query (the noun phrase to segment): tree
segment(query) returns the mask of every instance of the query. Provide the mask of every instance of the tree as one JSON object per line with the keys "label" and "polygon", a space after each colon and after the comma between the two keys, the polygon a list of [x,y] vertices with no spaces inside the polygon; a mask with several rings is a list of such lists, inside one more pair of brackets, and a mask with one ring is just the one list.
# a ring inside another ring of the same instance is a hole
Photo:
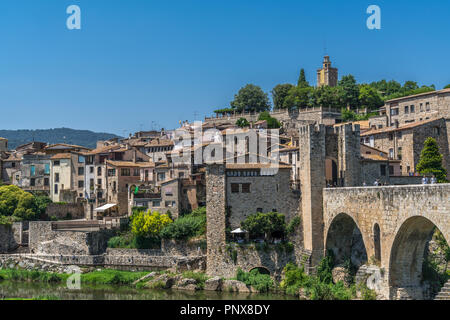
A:
{"label": "tree", "polygon": [[381,97],[377,91],[369,85],[361,85],[359,91],[359,97],[360,103],[363,108],[368,108],[368,110],[375,110],[383,106],[384,103]]}
{"label": "tree", "polygon": [[270,105],[268,95],[258,86],[249,84],[239,90],[238,94],[236,94],[234,100],[229,104],[234,108],[236,108],[238,112],[245,111],[251,111],[260,112],[270,110]]}
{"label": "tree", "polygon": [[403,91],[406,92],[413,91],[419,89],[417,82],[411,81],[406,81],[403,86]]}
{"label": "tree", "polygon": [[450,84],[449,84],[445,86],[444,89],[450,89]]}
{"label": "tree", "polygon": [[282,214],[274,212],[268,213],[256,213],[252,214],[245,219],[241,224],[242,228],[249,232],[250,236],[253,237],[268,236],[266,237],[271,238],[275,235],[284,236],[286,229],[285,216]]}
{"label": "tree", "polygon": [[236,125],[242,128],[247,127],[250,125],[250,124],[246,118],[240,117],[242,118],[240,118],[236,121]]}
{"label": "tree", "polygon": [[342,88],[342,96],[341,98],[346,107],[348,106],[352,109],[358,109],[360,105],[359,102],[359,89],[355,79],[353,75],[345,75],[347,76],[343,76],[338,85]]}
{"label": "tree", "polygon": [[141,211],[134,214],[131,223],[131,227],[132,233],[139,237],[158,237],[162,229],[173,222],[167,214],[161,214],[157,211],[151,212],[150,210],[146,212]]}
{"label": "tree", "polygon": [[439,183],[443,183],[447,182],[446,177],[447,173],[445,168],[443,168],[442,163],[443,155],[439,153],[439,148],[437,143],[434,138],[429,137],[425,140],[424,147],[421,153],[420,160],[417,166],[417,170],[421,175],[433,174],[436,178]]}
{"label": "tree", "polygon": [[313,88],[309,87],[298,87],[298,86],[290,89],[288,95],[285,100],[287,107],[291,110],[297,109],[298,110],[304,108],[305,108],[311,105],[311,100],[314,90]]}
{"label": "tree", "polygon": [[289,90],[295,87],[291,84],[279,84],[272,89],[272,96],[274,109],[284,109],[288,108],[288,106],[285,102],[286,99],[289,94]]}
{"label": "tree", "polygon": [[337,109],[344,107],[344,104],[342,100],[342,88],[338,87],[322,86],[314,90],[312,96],[311,103],[313,106],[320,107],[320,106],[325,107],[329,107]]}
{"label": "tree", "polygon": [[308,81],[306,80],[305,71],[302,67],[299,77],[298,81],[297,86],[301,88],[309,87],[310,86]]}
{"label": "tree", "polygon": [[272,117],[268,111],[265,111],[261,113],[258,118],[259,121],[264,120],[268,123],[267,124],[268,129],[276,129],[281,127],[281,125],[279,121],[275,118]]}
{"label": "tree", "polygon": [[18,187],[13,185],[0,186],[0,216],[13,216],[25,220],[33,220],[37,218],[38,208],[36,202],[36,198],[30,193],[24,191]]}

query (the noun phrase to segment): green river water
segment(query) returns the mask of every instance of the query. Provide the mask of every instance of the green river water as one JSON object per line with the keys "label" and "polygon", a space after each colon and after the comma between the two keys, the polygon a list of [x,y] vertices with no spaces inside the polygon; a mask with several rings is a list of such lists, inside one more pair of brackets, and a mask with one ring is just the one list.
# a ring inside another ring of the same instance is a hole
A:
{"label": "green river water", "polygon": [[99,285],[82,285],[80,290],[70,290],[65,285],[24,282],[6,281],[0,281],[0,298],[33,298],[45,296],[49,296],[56,297],[61,300],[288,300],[296,298],[284,295],[270,293],[266,294],[250,294],[222,292],[199,291],[195,292],[176,290],[148,289],[139,289],[123,286]]}

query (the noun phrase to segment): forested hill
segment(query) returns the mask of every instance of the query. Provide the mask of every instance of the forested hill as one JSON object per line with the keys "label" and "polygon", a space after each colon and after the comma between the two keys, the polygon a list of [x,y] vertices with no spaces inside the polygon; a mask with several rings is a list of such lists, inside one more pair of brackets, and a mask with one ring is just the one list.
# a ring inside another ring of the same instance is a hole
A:
{"label": "forested hill", "polygon": [[87,130],[78,130],[66,128],[58,128],[54,129],[23,130],[0,130],[0,137],[8,139],[8,149],[13,150],[18,146],[33,141],[45,142],[50,144],[61,143],[73,144],[95,149],[97,141],[102,140],[106,140],[118,137],[118,135],[106,133],[98,133]]}

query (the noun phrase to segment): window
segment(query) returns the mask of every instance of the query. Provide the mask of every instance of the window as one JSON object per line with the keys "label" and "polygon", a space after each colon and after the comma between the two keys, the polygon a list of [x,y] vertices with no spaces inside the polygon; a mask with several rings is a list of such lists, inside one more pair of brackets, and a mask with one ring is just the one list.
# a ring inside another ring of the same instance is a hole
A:
{"label": "window", "polygon": [[90,188],[93,188],[94,186],[94,179],[91,178],[89,184],[90,184]]}
{"label": "window", "polygon": [[35,167],[36,166],[32,165],[30,167],[30,176],[35,176]]}
{"label": "window", "polygon": [[30,186],[35,186],[35,180],[36,179],[32,178],[30,180]]}
{"label": "window", "polygon": [[59,160],[55,160],[53,163],[54,166],[60,166],[60,161]]}
{"label": "window", "polygon": [[257,213],[262,213],[263,211],[263,209],[261,208],[257,208]]}
{"label": "window", "polygon": [[231,192],[234,193],[239,193],[239,184],[232,183],[231,186]]}
{"label": "window", "polygon": [[245,183],[243,184],[242,185],[242,193],[250,193],[250,183]]}
{"label": "window", "polygon": [[16,164],[15,162],[12,162],[11,165],[12,168],[15,168]]}
{"label": "window", "polygon": [[44,174],[50,174],[50,164],[46,163],[48,164],[45,164],[44,170]]}
{"label": "window", "polygon": [[78,188],[83,188],[84,186],[84,181],[83,180],[79,180],[78,183]]}
{"label": "window", "polygon": [[54,177],[55,183],[57,183],[59,182],[59,173],[55,173],[55,179]]}
{"label": "window", "polygon": [[402,133],[400,130],[397,134],[398,139],[402,139]]}
{"label": "window", "polygon": [[97,179],[97,183],[100,187],[102,184],[102,179]]}
{"label": "window", "polygon": [[404,110],[406,111],[404,111],[406,115],[407,114],[409,113],[409,106],[405,106]]}
{"label": "window", "polygon": [[165,207],[176,207],[176,202],[174,201],[165,201]]}
{"label": "window", "polygon": [[415,107],[416,106],[412,105],[410,107],[410,113],[415,113]]}
{"label": "window", "polygon": [[398,147],[397,156],[398,160],[402,160],[402,147]]}
{"label": "window", "polygon": [[121,176],[130,176],[131,174],[130,169],[128,168],[122,168],[121,171]]}
{"label": "window", "polygon": [[116,174],[116,170],[114,169],[108,169],[108,175],[109,177],[117,175]]}
{"label": "window", "polygon": [[392,133],[389,134],[389,139],[390,141],[394,140],[394,134]]}
{"label": "window", "polygon": [[423,109],[423,103],[420,103],[420,112],[421,112],[425,111]]}
{"label": "window", "polygon": [[136,176],[140,176],[140,170],[135,168],[133,172],[133,175]]}
{"label": "window", "polygon": [[102,175],[102,168],[101,167],[97,167],[97,175],[100,176]]}
{"label": "window", "polygon": [[392,176],[394,175],[394,168],[391,164],[389,167],[389,175]]}
{"label": "window", "polygon": [[440,128],[438,127],[434,127],[433,129],[434,135],[439,136],[440,134]]}
{"label": "window", "polygon": [[90,167],[89,170],[89,171],[91,174],[94,173],[94,167]]}
{"label": "window", "polygon": [[394,158],[394,150],[395,149],[391,148],[389,150],[389,158],[392,159]]}
{"label": "window", "polygon": [[386,176],[386,165],[380,165],[380,175],[382,176]]}
{"label": "window", "polygon": [[399,109],[397,108],[393,109],[391,109],[391,116],[395,116],[399,114]]}
{"label": "window", "polygon": [[173,189],[171,187],[167,187],[166,189],[165,187],[165,195],[168,196],[173,196]]}
{"label": "window", "polygon": [[183,178],[184,176],[184,172],[179,172],[179,178]]}
{"label": "window", "polygon": [[78,157],[78,163],[84,163],[85,161],[85,157],[80,155]]}
{"label": "window", "polygon": [[84,175],[84,167],[78,167],[78,174],[79,176]]}
{"label": "window", "polygon": [[44,186],[49,186],[49,178],[44,178]]}
{"label": "window", "polygon": [[158,173],[157,177],[158,179],[158,181],[164,181],[165,179],[165,174],[164,172],[162,173]]}
{"label": "window", "polygon": [[54,186],[54,193],[57,194],[58,194],[58,186],[56,183]]}
{"label": "window", "polygon": [[152,206],[155,207],[160,207],[160,205],[161,205],[159,200],[153,200],[152,202]]}
{"label": "window", "polygon": [[426,102],[426,111],[430,111],[430,103],[428,102]]}

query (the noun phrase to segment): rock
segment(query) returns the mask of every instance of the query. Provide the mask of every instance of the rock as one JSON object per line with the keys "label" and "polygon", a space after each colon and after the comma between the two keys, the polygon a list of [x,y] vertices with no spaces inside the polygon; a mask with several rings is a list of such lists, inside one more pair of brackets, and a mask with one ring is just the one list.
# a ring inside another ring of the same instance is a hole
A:
{"label": "rock", "polygon": [[223,290],[226,290],[230,292],[234,292],[247,293],[255,292],[257,291],[250,287],[249,287],[244,283],[240,281],[236,280],[225,280],[223,284]]}
{"label": "rock", "polygon": [[344,267],[340,266],[336,266],[338,267],[333,268],[332,273],[333,282],[336,284],[337,283],[340,281],[344,283],[347,287],[348,283],[347,279],[348,275],[347,271]]}
{"label": "rock", "polygon": [[133,285],[135,285],[140,282],[154,277],[157,275],[157,272],[152,272],[148,274],[133,282]]}
{"label": "rock", "polygon": [[194,291],[198,289],[197,285],[197,281],[193,279],[181,279],[176,285],[171,288],[181,290],[187,290]]}
{"label": "rock", "polygon": [[300,288],[298,293],[299,295],[299,299],[303,300],[307,300],[308,298],[307,293],[306,295],[306,290],[304,288]]}
{"label": "rock", "polygon": [[213,277],[213,278],[206,280],[204,290],[211,291],[221,291],[222,289],[223,282],[222,278],[218,277]]}
{"label": "rock", "polygon": [[154,279],[149,281],[146,286],[150,288],[155,288],[155,286],[158,288],[169,289],[173,287],[181,277],[180,276],[172,277],[166,274],[163,274],[158,277],[154,278]]}

